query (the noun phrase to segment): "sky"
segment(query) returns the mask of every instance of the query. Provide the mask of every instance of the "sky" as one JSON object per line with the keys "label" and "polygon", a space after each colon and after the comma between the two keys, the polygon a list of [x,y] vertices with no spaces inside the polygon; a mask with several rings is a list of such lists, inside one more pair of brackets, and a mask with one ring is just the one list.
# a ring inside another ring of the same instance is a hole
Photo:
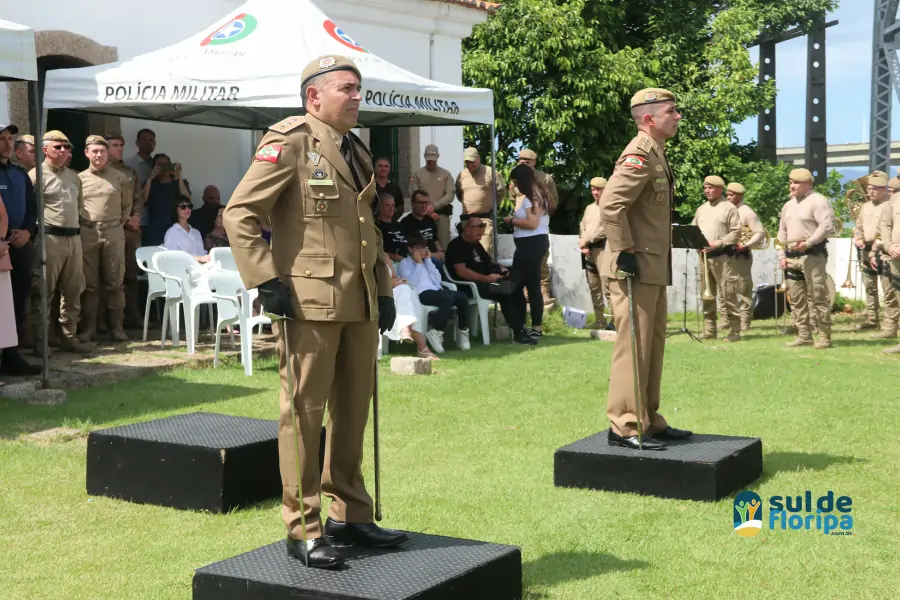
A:
{"label": "sky", "polygon": [[[838,20],[839,24],[826,29],[826,123],[828,144],[836,144],[869,141],[870,119],[873,22],[875,0],[842,0],[839,8],[827,16],[827,21]],[[778,94],[776,101],[777,147],[803,146],[805,142],[806,52],[808,38],[805,36],[776,45],[776,83]],[[737,133],[743,143],[757,138],[757,119],[753,118],[738,126]],[[900,105],[895,92],[893,104],[892,140],[900,140]],[[866,174],[866,169],[840,169],[841,173],[852,178]],[[751,59],[758,61],[758,48],[751,48]]]}

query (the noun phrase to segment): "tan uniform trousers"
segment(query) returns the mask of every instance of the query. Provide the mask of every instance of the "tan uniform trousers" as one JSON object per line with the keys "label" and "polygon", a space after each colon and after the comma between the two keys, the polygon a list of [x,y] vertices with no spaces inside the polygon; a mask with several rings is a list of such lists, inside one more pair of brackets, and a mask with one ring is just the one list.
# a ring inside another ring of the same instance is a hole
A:
{"label": "tan uniform trousers", "polygon": [[884,303],[882,323],[882,330],[896,334],[898,329],[898,319],[900,319],[900,295],[893,286],[889,275],[880,275],[879,279],[882,287],[884,299]]}
{"label": "tan uniform trousers", "polygon": [[[60,292],[59,322],[65,339],[75,338],[80,317],[81,297],[84,287],[82,244],[80,236],[67,236],[47,235],[45,244],[46,260],[47,294],[49,310],[53,313],[52,302],[56,293]],[[40,295],[32,311],[36,331],[40,332]],[[52,335],[53,328],[51,324],[48,328]]]}
{"label": "tan uniform trousers", "polygon": [[[749,328],[752,321],[753,282],[752,275],[752,259],[737,258],[733,260],[733,270],[739,281],[737,290],[738,308],[740,315],[740,321],[742,329]],[[723,308],[723,314],[727,314]]]}
{"label": "tan uniform trousers", "polygon": [[[710,280],[709,287],[714,296],[721,299],[723,312],[729,329],[729,334],[740,334],[740,313],[738,299],[738,293],[741,283],[738,272],[735,268],[736,259],[726,256],[719,256],[707,259]],[[702,301],[702,311],[704,316],[706,336],[713,337],[717,336],[717,305],[716,298]],[[706,270],[703,266],[701,257],[700,280],[701,290],[706,290]]]}
{"label": "tan uniform trousers", "polygon": [[879,276],[874,272],[868,272],[861,269],[861,276],[866,296],[866,307],[867,323],[877,327],[880,322],[879,317],[880,305],[879,298]]}
{"label": "tan uniform trousers", "polygon": [[[658,412],[660,404],[660,391],[666,336],[667,310],[667,290],[666,286],[633,283],[633,302],[635,313],[635,332],[638,342],[638,381],[643,412],[641,419],[644,433],[653,433],[665,429],[667,422]],[[634,391],[629,318],[629,309],[626,280],[610,279],[609,285],[616,329],[619,333],[614,345],[609,384],[607,413],[613,431],[624,437],[637,436],[637,418]]]}
{"label": "tan uniform trousers", "polygon": [[[373,519],[372,499],[366,490],[361,470],[364,436],[374,384],[373,376],[378,342],[377,322],[349,323],[299,320],[290,322],[287,330],[290,343],[302,469],[303,509],[305,513],[308,539],[322,537],[320,491],[332,499],[328,515],[335,520],[358,523],[370,523]],[[297,483],[297,462],[289,400],[286,394],[287,380],[283,338],[278,323],[277,344],[281,382],[279,435],[279,461],[283,487],[282,517],[289,533],[295,539],[302,539]],[[322,422],[327,399],[328,412],[327,435],[323,472],[319,475],[319,451]]]}
{"label": "tan uniform trousers", "polygon": [[96,330],[100,290],[102,290],[108,313],[109,328],[113,331],[121,331],[123,327],[123,319],[125,300],[123,285],[125,266],[124,261],[125,243],[124,228],[120,225],[102,229],[98,229],[82,226],[81,231],[82,250],[84,259],[84,271],[85,287],[82,299],[82,309],[80,333],[88,342]]}
{"label": "tan uniform trousers", "polygon": [[[806,255],[799,258],[786,258],[786,265],[788,269],[802,271],[805,281],[786,279],[786,284],[792,313],[799,338],[809,341],[812,337],[813,319],[817,324],[821,339],[831,341],[831,308],[827,286],[826,257],[822,255]],[[815,315],[814,319],[811,313]]]}
{"label": "tan uniform trousers", "polygon": [[[588,268],[585,272],[597,323],[600,323],[602,327],[606,327],[605,308],[605,303],[611,304],[609,297],[609,280],[606,278]],[[590,252],[590,261],[594,266],[598,265],[603,250],[599,248],[593,248]]]}
{"label": "tan uniform trousers", "polygon": [[443,249],[446,249],[450,241],[450,216],[439,215],[436,223],[438,235],[438,241]]}
{"label": "tan uniform trousers", "polygon": [[140,306],[138,284],[137,279],[140,273],[136,260],[136,250],[141,247],[141,232],[124,229],[124,258],[125,262],[124,279],[125,309],[126,321],[136,325],[142,322],[143,317]]}

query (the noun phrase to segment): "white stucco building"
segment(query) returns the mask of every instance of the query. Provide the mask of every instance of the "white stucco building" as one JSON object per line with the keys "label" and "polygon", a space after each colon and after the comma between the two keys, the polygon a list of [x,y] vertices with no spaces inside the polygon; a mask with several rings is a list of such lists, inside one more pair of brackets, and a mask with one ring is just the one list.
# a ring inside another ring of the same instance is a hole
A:
{"label": "white stucco building", "polygon": [[[99,5],[87,0],[73,0],[63,3],[53,0],[33,0],[4,4],[2,17],[34,28],[41,76],[46,70],[107,63],[129,58],[178,42],[209,27],[218,20],[226,20],[243,0],[159,0],[149,3],[127,0]],[[497,5],[476,0],[313,0],[342,30],[373,53],[423,77],[453,84],[461,84],[461,42]],[[229,198],[245,170],[255,145],[253,132],[220,129],[51,111],[47,129],[62,128],[76,147],[75,156],[81,158],[80,146],[88,134],[121,131],[126,140],[126,157],[137,152],[133,142],[139,129],[149,126],[157,135],[157,150],[182,163],[193,190],[195,204],[200,202],[200,191],[209,183],[219,186],[223,199]],[[406,184],[412,171],[422,165],[425,144],[436,143],[441,149],[440,164],[455,174],[462,168],[463,137],[461,127],[430,127],[426,128],[374,129],[363,132],[376,154],[387,154],[394,158],[394,177],[406,194]],[[0,121],[17,124],[23,134],[28,130],[25,84],[0,84]],[[284,23],[285,36],[275,47],[288,48],[291,34],[290,23]],[[297,64],[298,73],[305,65]],[[291,0],[270,0],[274,3]]]}

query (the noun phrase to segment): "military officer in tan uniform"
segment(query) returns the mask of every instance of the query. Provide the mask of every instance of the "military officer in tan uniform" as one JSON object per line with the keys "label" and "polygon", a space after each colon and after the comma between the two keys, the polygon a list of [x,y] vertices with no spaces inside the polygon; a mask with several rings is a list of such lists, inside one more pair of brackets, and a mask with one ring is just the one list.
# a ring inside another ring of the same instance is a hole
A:
{"label": "military officer in tan uniform", "polygon": [[[534,169],[536,179],[545,185],[549,193],[549,215],[553,215],[558,207],[559,201],[559,195],[555,181],[551,175],[536,168],[537,154],[532,150],[525,148],[519,152],[518,159],[519,164],[526,164]],[[550,254],[549,249],[542,260],[541,283],[542,295],[547,306],[556,303],[551,293],[551,275],[548,263]],[[511,181],[509,185],[509,195],[517,210],[524,196],[516,187],[515,182]]]}
{"label": "military officer in tan uniform", "polygon": [[462,204],[462,215],[482,218],[485,225],[484,233],[480,242],[488,253],[493,257],[493,206],[492,181],[496,195],[497,207],[505,196],[505,185],[501,175],[495,174],[491,168],[481,164],[481,160],[476,148],[470,147],[465,149],[463,156],[465,167],[458,175],[455,181],[455,194]]}
{"label": "military officer in tan uniform", "polygon": [[[324,568],[338,567],[345,560],[332,544],[355,544],[373,547],[393,546],[405,540],[405,534],[383,529],[373,524],[373,506],[361,473],[364,435],[372,393],[379,332],[391,329],[395,316],[391,278],[385,262],[381,235],[372,218],[375,187],[372,156],[361,140],[350,132],[357,124],[360,101],[361,77],[357,66],[345,56],[333,55],[316,58],[301,74],[306,117],[291,117],[268,129],[248,170],[225,208],[223,221],[242,280],[248,288],[257,286],[264,311],[294,318],[278,324],[281,384],[279,456],[283,487],[283,519],[288,531],[287,547],[290,555],[305,562],[301,514],[305,514],[308,566]],[[299,499],[291,404],[295,403],[298,416],[303,498]],[[326,400],[329,413],[324,468],[319,478],[319,440]],[[332,499],[324,529],[320,517],[320,490]],[[260,223],[271,221],[271,247],[262,239]],[[285,394],[289,360],[295,388],[290,398]],[[282,328],[286,322],[291,356],[285,356]]]}
{"label": "military officer in tan uniform", "polygon": [[789,175],[791,199],[784,205],[781,214],[778,238],[787,248],[779,250],[780,269],[785,270],[785,279],[798,336],[788,347],[794,347],[812,344],[812,329],[810,313],[814,311],[820,339],[813,345],[817,349],[831,348],[831,309],[827,284],[827,237],[831,230],[833,222],[833,209],[826,198],[813,190],[813,175],[806,169],[793,169]]}
{"label": "military officer in tan uniform", "polygon": [[[639,449],[637,431],[639,421],[644,434],[643,445],[644,450],[662,450],[666,448],[665,439],[687,439],[692,432],[671,428],[659,412],[660,390],[666,335],[667,309],[667,288],[672,279],[670,248],[672,244],[671,217],[673,202],[674,175],[666,157],[665,142],[676,135],[681,115],[677,112],[674,94],[664,89],[643,89],[631,98],[631,113],[639,132],[623,151],[601,198],[601,215],[608,243],[601,262],[601,275],[608,277],[616,330],[620,332],[614,347],[610,375],[607,414],[610,421],[609,444]],[[629,305],[626,279],[623,273],[633,274],[633,293],[638,351],[637,372],[643,414],[637,415],[629,327]]]}
{"label": "military officer in tan uniform", "polygon": [[593,177],[590,182],[591,193],[594,201],[586,207],[580,224],[579,245],[582,255],[582,264],[586,277],[595,314],[595,322],[589,328],[594,329],[602,329],[607,328],[604,303],[609,294],[608,280],[600,275],[598,267],[602,259],[602,253],[606,246],[606,235],[603,228],[600,204],[603,191],[607,184],[607,179],[600,177]]}
{"label": "military officer in tan uniform", "polygon": [[424,156],[426,162],[425,166],[415,172],[410,178],[409,193],[410,199],[416,190],[421,190],[427,193],[431,201],[434,211],[438,216],[437,222],[438,238],[441,248],[446,248],[450,240],[450,221],[453,211],[452,202],[455,196],[454,181],[450,172],[438,166],[439,151],[437,146],[433,144],[428,144],[425,149]]}
{"label": "military officer in tan uniform", "polygon": [[[887,199],[887,179],[879,175],[869,176],[867,191],[868,199],[859,210],[853,235],[853,242],[859,254],[859,262],[866,294],[867,321],[857,326],[856,330],[877,329],[881,323],[882,331],[872,335],[873,339],[890,339],[896,337],[899,307],[897,295],[890,284],[889,262],[881,260],[883,246],[878,238],[881,215]],[[883,319],[879,320],[879,281],[881,281],[884,294],[884,304]]]}
{"label": "military officer in tan uniform", "polygon": [[109,146],[109,166],[125,175],[132,182],[132,196],[133,200],[130,214],[123,227],[125,242],[124,252],[125,266],[124,280],[125,310],[124,322],[126,327],[141,327],[142,319],[137,281],[140,270],[137,265],[136,258],[136,250],[141,247],[141,236],[140,223],[143,205],[143,197],[137,172],[123,162],[125,143],[123,135],[116,133],[105,136]]}
{"label": "military officer in tan uniform", "polygon": [[900,177],[895,177],[890,179],[888,183],[888,198],[892,197],[895,193],[900,193]]}
{"label": "military officer in tan uniform", "polygon": [[[700,273],[700,289],[705,290],[709,288],[714,298],[702,300],[705,325],[704,339],[715,339],[717,335],[717,306],[716,297],[721,298],[728,325],[729,333],[725,340],[731,342],[740,341],[740,315],[738,307],[739,276],[734,266],[734,245],[740,240],[740,218],[734,205],[724,199],[723,194],[725,184],[721,177],[712,175],[705,178],[703,188],[707,202],[697,208],[692,224],[699,227],[710,246],[700,251],[701,268]],[[707,267],[703,267],[703,254],[706,254]]]}
{"label": "military officer in tan uniform", "polygon": [[89,168],[80,173],[84,203],[81,216],[81,238],[84,261],[85,290],[82,296],[82,308],[78,338],[83,342],[90,342],[96,330],[99,293],[102,288],[108,305],[108,321],[113,341],[127,341],[128,337],[123,328],[125,297],[123,287],[125,251],[125,242],[123,226],[130,216],[133,201],[134,181],[120,171],[109,165],[108,142],[100,135],[90,135],[85,142],[85,154],[90,162]]}
{"label": "military officer in tan uniform", "polygon": [[[880,218],[879,231],[883,248],[883,254],[882,259],[887,266],[885,270],[894,296],[900,295],[900,188],[897,193],[893,194],[889,200],[883,204]],[[887,354],[900,354],[900,344],[883,350]]]}
{"label": "military officer in tan uniform", "polygon": [[740,221],[742,236],[745,230],[750,232],[751,236],[744,243],[738,242],[735,246],[735,259],[733,266],[740,281],[738,295],[741,326],[741,331],[749,331],[752,320],[752,302],[753,290],[752,267],[753,262],[752,251],[765,239],[766,231],[754,210],[742,201],[746,191],[744,186],[737,182],[730,182],[726,188],[726,197],[737,209]]}
{"label": "military officer in tan uniform", "polygon": [[[80,231],[80,215],[83,209],[82,183],[77,173],[65,166],[71,155],[71,144],[66,136],[58,130],[51,130],[44,134],[42,141],[45,158],[43,165],[43,186],[47,291],[48,304],[53,299],[57,290],[61,292],[60,318],[63,334],[60,350],[81,353],[90,353],[91,349],[76,338],[80,317],[80,298],[84,289],[83,258]],[[40,319],[50,318],[40,315],[40,303],[32,309],[32,322],[38,329],[35,336],[35,355],[40,355],[43,344],[40,334]],[[32,183],[36,183],[36,170],[32,169],[29,173]]]}

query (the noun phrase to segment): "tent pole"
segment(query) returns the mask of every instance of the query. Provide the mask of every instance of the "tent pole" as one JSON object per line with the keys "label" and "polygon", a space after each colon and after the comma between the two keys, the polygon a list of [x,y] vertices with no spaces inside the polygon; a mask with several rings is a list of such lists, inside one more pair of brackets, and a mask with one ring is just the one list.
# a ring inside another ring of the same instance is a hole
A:
{"label": "tent pole", "polygon": [[44,160],[43,146],[42,142],[43,130],[47,120],[47,111],[43,110],[41,105],[39,81],[29,82],[29,126],[35,138],[35,171],[36,177],[35,186],[36,206],[38,222],[38,250],[40,254],[40,296],[41,306],[40,310],[41,350],[42,364],[41,385],[44,390],[49,387],[48,333],[49,325],[47,287],[46,256],[43,181],[42,165]]}

